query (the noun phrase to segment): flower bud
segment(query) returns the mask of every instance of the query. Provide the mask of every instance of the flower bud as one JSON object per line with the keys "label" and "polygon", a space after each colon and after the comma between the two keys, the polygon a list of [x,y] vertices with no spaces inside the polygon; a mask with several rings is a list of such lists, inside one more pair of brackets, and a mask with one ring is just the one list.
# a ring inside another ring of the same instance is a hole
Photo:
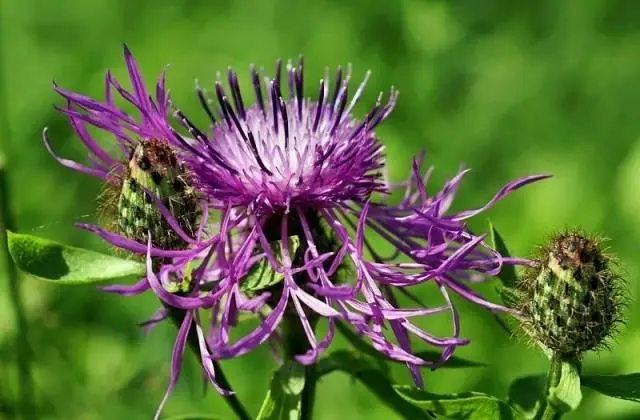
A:
{"label": "flower bud", "polygon": [[602,252],[601,240],[572,230],[563,232],[552,237],[549,243],[540,249],[537,268],[531,269],[520,284],[523,298],[521,309],[526,318],[525,328],[534,341],[560,355],[579,355],[584,352],[600,347],[611,334],[618,319],[620,306],[618,288],[619,278],[609,269],[612,263],[611,258]]}
{"label": "flower bud", "polygon": [[164,249],[174,249],[184,247],[185,243],[169,224],[151,194],[155,195],[166,207],[185,232],[190,235],[196,230],[199,210],[196,194],[188,182],[188,176],[183,165],[179,163],[173,150],[164,141],[150,140],[138,144],[132,151],[126,176],[123,180],[117,205],[118,227],[122,234],[141,243],[146,243],[150,232],[154,246]]}

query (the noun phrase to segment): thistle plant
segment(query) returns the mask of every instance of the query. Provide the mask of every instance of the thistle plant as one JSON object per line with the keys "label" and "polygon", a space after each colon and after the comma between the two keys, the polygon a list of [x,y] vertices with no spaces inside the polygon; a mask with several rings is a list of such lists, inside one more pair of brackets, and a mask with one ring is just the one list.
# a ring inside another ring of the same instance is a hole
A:
{"label": "thistle plant", "polygon": [[[378,396],[405,418],[427,418],[433,415],[519,418],[528,414],[517,403],[478,393],[439,395],[427,392],[422,369],[476,364],[454,356],[457,348],[470,344],[454,301],[465,300],[479,310],[515,316],[535,341],[551,351],[559,364],[599,345],[619,318],[616,287],[609,258],[600,252],[598,241],[573,232],[560,235],[534,260],[510,256],[496,231],[491,231],[494,242],[467,227],[467,222],[522,187],[549,177],[545,175],[526,176],[509,182],[481,207],[451,211],[459,186],[469,169],[459,171],[433,194],[426,192],[432,167],[424,169],[424,153],[413,160],[408,180],[395,184],[386,178],[385,149],[375,130],[391,116],[399,95],[393,87],[359,117],[354,110],[364,95],[370,73],[356,86],[351,80],[351,66],[321,76],[315,90],[308,89],[303,60],[283,66],[278,60],[272,76],[251,67],[252,101],[241,91],[237,73],[231,69],[212,83],[211,98],[199,84],[195,92],[210,125],[202,128],[170,101],[162,74],[151,97],[130,51],[123,52],[133,90],[127,90],[107,71],[105,100],[97,100],[54,86],[67,103],[61,110],[88,151],[88,165],[57,157],[45,130],[45,146],[62,165],[100,179],[105,185],[102,197],[103,224],[78,226],[96,234],[117,249],[119,257],[104,256],[23,235],[12,235],[12,252],[21,269],[47,279],[37,267],[45,249],[60,248],[61,259],[74,254],[73,264],[62,282],[110,281],[131,273],[139,276],[137,283],[101,285],[102,291],[130,296],[152,291],[162,305],[144,325],[147,329],[168,318],[178,325],[167,389],[156,413],[158,419],[178,380],[187,344],[198,356],[206,378],[242,420],[249,417],[220,368],[220,361],[241,356],[268,342],[277,356],[278,368],[257,418],[312,418],[315,385],[321,376],[342,369],[378,391]],[[514,266],[528,267],[525,278],[505,284],[505,290],[522,298],[520,305],[489,301],[475,290],[473,285],[514,274]],[[534,416],[556,415],[558,380],[551,380]],[[388,374],[388,361],[406,364],[413,380],[412,386],[394,384]],[[421,318],[448,318],[449,334],[436,333],[419,326]],[[119,154],[109,154],[90,133],[96,128],[114,137]],[[338,329],[359,352],[329,350]],[[428,285],[441,304],[424,304],[414,290]],[[257,328],[238,337],[236,326],[248,316],[257,320]],[[137,114],[125,112],[120,100],[132,105]],[[400,201],[391,200],[394,191],[402,192]]]}

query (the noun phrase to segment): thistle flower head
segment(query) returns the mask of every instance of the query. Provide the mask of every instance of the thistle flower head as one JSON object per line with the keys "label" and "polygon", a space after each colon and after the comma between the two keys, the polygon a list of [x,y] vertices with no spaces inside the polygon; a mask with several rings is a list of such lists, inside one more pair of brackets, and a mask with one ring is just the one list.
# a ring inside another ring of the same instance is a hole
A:
{"label": "thistle flower head", "polygon": [[230,95],[226,92],[220,80],[214,84],[219,111],[216,118],[203,91],[198,88],[198,93],[212,123],[211,141],[178,110],[177,116],[199,143],[191,162],[200,188],[218,200],[236,206],[255,207],[257,212],[271,212],[292,207],[332,207],[335,203],[349,200],[364,201],[374,192],[386,190],[380,172],[383,166],[383,148],[372,131],[392,112],[398,94],[392,88],[388,103],[382,104],[382,93],[378,101],[362,121],[355,120],[351,112],[363,94],[369,75],[367,75],[350,100],[349,95],[351,72],[350,66],[344,76],[340,67],[336,73],[333,92],[331,94],[329,73],[320,80],[316,100],[305,98],[303,64],[302,58],[297,66],[287,65],[288,98],[282,94],[281,61],[277,62],[275,78],[263,81],[254,66],[251,73],[256,103],[245,108],[236,73],[229,69],[228,76]]}
{"label": "thistle flower head", "polygon": [[540,249],[536,269],[530,269],[520,286],[523,292],[522,310],[525,315],[526,328],[534,341],[559,354],[577,356],[586,351],[600,347],[613,332],[615,324],[619,321],[620,297],[619,293],[620,279],[611,271],[612,259],[602,251],[602,239],[574,230],[567,230],[552,237],[550,241]]}
{"label": "thistle flower head", "polygon": [[[504,258],[484,243],[484,237],[469,233],[463,221],[496,203],[510,192],[545,176],[526,177],[506,185],[485,207],[453,214],[446,214],[465,171],[455,176],[436,196],[427,195],[419,161],[415,162],[411,179],[402,185],[407,189],[405,199],[395,206],[376,199],[373,193],[394,189],[383,180],[383,149],[373,130],[390,115],[398,95],[393,89],[385,106],[380,99],[360,121],[351,112],[363,93],[367,77],[349,100],[349,78],[338,69],[332,91],[328,74],[320,81],[316,99],[304,98],[302,63],[287,68],[288,97],[281,92],[280,63],[276,65],[276,77],[264,81],[254,68],[251,73],[256,100],[251,107],[245,107],[235,72],[228,73],[231,96],[227,95],[220,81],[214,83],[219,111],[213,111],[204,92],[198,88],[198,96],[213,125],[207,135],[178,110],[175,114],[193,139],[182,138],[191,149],[185,158],[194,175],[194,181],[211,206],[221,210],[220,225],[210,240],[202,278],[207,277],[207,305],[213,303],[216,324],[209,338],[214,358],[229,358],[244,354],[267,340],[279,340],[283,325],[297,324],[305,344],[295,356],[300,363],[313,363],[333,339],[336,319],[346,320],[387,357],[409,364],[417,384],[421,384],[418,366],[436,366],[448,359],[456,347],[469,342],[460,336],[459,318],[449,295],[451,291],[490,310],[507,310],[480,297],[466,285],[498,272],[503,264],[519,264],[524,260]],[[442,296],[442,306],[402,308],[397,299],[398,292],[416,301],[408,287],[430,282]],[[282,279],[248,296],[243,290],[243,279],[259,264],[268,264]],[[267,306],[263,322],[256,330],[234,342],[229,332],[241,311],[260,311]],[[451,336],[439,336],[420,329],[412,318],[449,313],[453,321]],[[441,360],[423,360],[412,353],[411,335],[442,350]],[[386,258],[364,238],[368,229],[377,233],[397,251]],[[328,334],[318,340],[313,328],[318,318],[327,320]],[[300,248],[291,249],[289,238],[299,237]],[[384,332],[389,327],[396,338],[391,341]],[[410,260],[406,263],[397,263],[398,255]]]}

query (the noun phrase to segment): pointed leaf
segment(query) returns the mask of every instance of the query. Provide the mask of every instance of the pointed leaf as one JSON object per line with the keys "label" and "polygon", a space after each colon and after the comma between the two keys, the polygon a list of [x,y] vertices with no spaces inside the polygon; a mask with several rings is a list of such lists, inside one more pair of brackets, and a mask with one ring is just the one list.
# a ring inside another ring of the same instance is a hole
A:
{"label": "pointed leaf", "polygon": [[434,418],[422,410],[412,405],[403,399],[394,392],[394,386],[390,381],[385,372],[381,370],[376,360],[366,356],[361,353],[357,353],[346,350],[338,350],[321,359],[316,365],[315,370],[316,379],[335,371],[341,371],[352,376],[364,385],[386,405],[403,418],[409,420],[418,420]]}
{"label": "pointed leaf", "polygon": [[300,418],[302,393],[305,383],[305,368],[294,362],[288,361],[278,370],[274,374],[271,384],[256,420],[295,420]]}
{"label": "pointed leaf", "polygon": [[184,415],[179,415],[170,417],[165,420],[222,420],[222,418],[217,416],[206,414],[186,414]]}
{"label": "pointed leaf", "polygon": [[493,419],[508,420],[523,419],[523,416],[516,410],[506,403],[491,395],[475,392],[469,392],[458,394],[443,395],[430,393],[426,391],[410,386],[395,386],[395,391],[406,401],[423,410],[438,415],[456,419],[477,420]]}
{"label": "pointed leaf", "polygon": [[558,410],[562,412],[569,412],[575,410],[581,402],[582,396],[580,385],[580,373],[577,361],[554,361],[551,368],[557,371],[559,375],[558,385],[549,387],[548,396],[548,401]]}
{"label": "pointed leaf", "polygon": [[[282,281],[285,276],[281,273],[277,272],[265,257],[252,266],[248,273],[240,282],[240,289],[244,292],[255,292],[263,290]],[[299,237],[294,235],[288,238],[289,242],[288,247],[289,255],[294,257],[300,245],[300,241]],[[282,263],[282,246],[281,241],[275,241],[269,244],[278,262]]]}
{"label": "pointed leaf", "polygon": [[9,251],[17,266],[26,273],[36,278],[60,284],[84,284],[108,281],[113,281],[132,276],[142,276],[145,272],[144,264],[134,261],[120,258],[85,249],[64,245],[57,242],[29,235],[8,232],[8,239]]}
{"label": "pointed leaf", "polygon": [[[439,369],[446,368],[459,368],[482,367],[486,367],[487,364],[480,362],[473,361],[462,358],[455,356],[453,356],[443,364]],[[427,350],[423,351],[419,351],[414,354],[424,360],[438,360],[441,356],[440,352],[435,351],[431,350]]]}
{"label": "pointed leaf", "polygon": [[525,417],[530,418],[534,417],[540,404],[540,399],[544,394],[546,382],[546,378],[545,375],[532,375],[530,376],[522,377],[515,380],[511,385],[509,389],[509,395],[508,400],[509,404],[524,413]]}
{"label": "pointed leaf", "polygon": [[633,374],[619,375],[595,376],[582,376],[582,384],[602,394],[615,398],[638,402],[640,402],[640,373],[631,373]]}
{"label": "pointed leaf", "polygon": [[[502,284],[506,287],[514,288],[517,284],[518,281],[515,267],[511,265],[504,265],[497,277],[502,281]],[[489,221],[491,236],[491,241],[493,248],[497,251],[504,257],[510,257],[510,254],[503,239],[498,232],[493,224]]]}

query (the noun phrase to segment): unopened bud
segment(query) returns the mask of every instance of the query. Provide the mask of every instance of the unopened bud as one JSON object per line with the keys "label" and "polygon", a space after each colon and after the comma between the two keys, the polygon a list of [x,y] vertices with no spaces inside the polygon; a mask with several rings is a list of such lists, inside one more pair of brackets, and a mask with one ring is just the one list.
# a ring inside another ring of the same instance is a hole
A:
{"label": "unopened bud", "polygon": [[191,235],[196,231],[199,209],[196,195],[188,180],[188,176],[182,164],[178,162],[175,153],[167,143],[156,140],[150,140],[138,144],[132,151],[126,176],[123,180],[118,202],[118,227],[122,235],[142,243],[146,243],[150,232],[154,246],[164,249],[174,249],[184,247],[186,242],[176,234],[160,211],[154,199],[149,193],[153,194],[163,203],[186,233]]}
{"label": "unopened bud", "polygon": [[611,258],[602,252],[601,240],[576,231],[567,231],[554,236],[542,249],[536,261],[539,266],[531,271],[520,284],[523,300],[521,307],[526,319],[525,327],[533,339],[547,348],[562,355],[577,355],[601,346],[612,333],[614,326],[618,320],[620,303],[618,289],[619,278],[610,270]]}

